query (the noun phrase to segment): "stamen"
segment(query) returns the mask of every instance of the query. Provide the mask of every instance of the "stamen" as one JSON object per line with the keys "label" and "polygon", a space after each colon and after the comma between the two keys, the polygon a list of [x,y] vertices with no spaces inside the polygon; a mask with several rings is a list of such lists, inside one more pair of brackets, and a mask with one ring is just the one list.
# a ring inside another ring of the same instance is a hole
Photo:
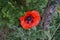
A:
{"label": "stamen", "polygon": [[27,21],[31,21],[32,19],[31,15],[30,17],[29,15],[26,19]]}
{"label": "stamen", "polygon": [[33,19],[33,17],[31,16],[27,16],[25,20],[26,21],[28,22],[26,23],[32,23]]}

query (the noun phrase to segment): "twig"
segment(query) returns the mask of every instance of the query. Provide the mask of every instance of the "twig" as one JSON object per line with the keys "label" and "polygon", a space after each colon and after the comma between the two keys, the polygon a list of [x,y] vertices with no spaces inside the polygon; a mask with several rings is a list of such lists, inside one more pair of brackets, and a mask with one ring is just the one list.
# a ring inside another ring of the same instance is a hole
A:
{"label": "twig", "polygon": [[48,0],[47,7],[46,8],[50,6],[51,2],[51,0]]}
{"label": "twig", "polygon": [[1,30],[0,31],[0,40],[8,40],[6,39],[7,37],[8,28],[6,26]]}
{"label": "twig", "polygon": [[42,17],[41,25],[39,26],[43,27],[44,30],[48,30],[49,29],[50,21],[51,21],[55,11],[56,11],[58,3],[59,3],[59,0],[54,0],[53,2],[55,3],[51,5],[51,2],[53,1],[49,0],[48,1],[49,3],[47,5],[46,10],[45,8],[44,15]]}

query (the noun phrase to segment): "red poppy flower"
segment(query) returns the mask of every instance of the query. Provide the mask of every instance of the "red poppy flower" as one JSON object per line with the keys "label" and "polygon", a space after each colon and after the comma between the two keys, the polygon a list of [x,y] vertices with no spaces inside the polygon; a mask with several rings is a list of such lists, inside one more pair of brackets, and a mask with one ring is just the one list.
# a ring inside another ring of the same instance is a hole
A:
{"label": "red poppy flower", "polygon": [[39,12],[35,10],[31,11],[27,11],[24,16],[20,17],[20,23],[24,29],[29,29],[33,27],[38,25],[38,24],[41,19]]}

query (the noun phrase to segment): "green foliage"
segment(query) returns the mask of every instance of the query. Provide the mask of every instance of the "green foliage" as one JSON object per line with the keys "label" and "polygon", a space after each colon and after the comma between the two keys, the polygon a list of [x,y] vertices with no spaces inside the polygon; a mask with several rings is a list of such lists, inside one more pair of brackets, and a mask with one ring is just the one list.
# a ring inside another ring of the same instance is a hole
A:
{"label": "green foliage", "polygon": [[[60,33],[60,13],[57,12],[56,11],[52,20],[48,31],[44,31],[38,26],[34,28],[28,30],[24,30],[20,25],[19,27],[19,21],[18,21],[21,16],[23,16],[26,11],[31,10],[38,10],[40,12],[41,16],[43,15],[44,11],[44,10],[46,7],[48,0],[26,0],[26,3],[27,7],[26,7],[22,4],[16,4],[19,3],[15,0],[0,0],[0,29],[2,29],[4,25],[8,25],[6,26],[10,29],[8,30],[13,30],[8,32],[10,33],[7,34],[7,40],[48,40],[46,39],[51,40],[51,39],[56,40],[60,40],[60,35],[59,37]],[[60,9],[60,7],[57,8]],[[21,0],[19,1],[22,2]]]}

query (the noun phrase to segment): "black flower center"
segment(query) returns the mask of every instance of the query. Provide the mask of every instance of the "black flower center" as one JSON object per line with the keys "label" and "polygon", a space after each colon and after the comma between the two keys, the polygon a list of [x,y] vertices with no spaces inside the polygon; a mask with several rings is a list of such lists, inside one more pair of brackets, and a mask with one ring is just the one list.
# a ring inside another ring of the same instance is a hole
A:
{"label": "black flower center", "polygon": [[30,21],[32,24],[33,20],[33,17],[31,16],[27,16],[25,20],[25,22],[26,20],[28,24]]}
{"label": "black flower center", "polygon": [[27,21],[31,21],[32,19],[31,15],[30,17],[29,15],[26,19]]}

